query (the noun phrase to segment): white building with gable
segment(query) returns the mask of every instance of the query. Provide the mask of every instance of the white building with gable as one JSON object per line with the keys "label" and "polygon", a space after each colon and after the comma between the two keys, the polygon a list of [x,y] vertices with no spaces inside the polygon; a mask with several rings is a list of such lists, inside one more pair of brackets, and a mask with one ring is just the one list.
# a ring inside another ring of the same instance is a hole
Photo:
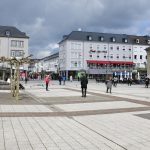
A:
{"label": "white building with gable", "polygon": [[95,32],[73,31],[69,34],[62,37],[64,38],[59,42],[59,60],[60,70],[62,74],[66,74],[68,78],[71,74],[75,79],[81,70],[85,70],[88,75],[93,76],[98,76],[96,75],[105,76],[108,74],[112,74],[120,76],[127,77],[132,76],[132,70],[138,68],[144,68],[147,61],[147,56],[145,48],[149,47],[150,43],[150,37],[146,36],[141,36],[121,34],[99,33]]}
{"label": "white building with gable", "polygon": [[[11,26],[0,26],[0,57],[4,57],[8,58],[15,57],[19,59],[20,58],[28,56],[28,43],[29,37],[25,34],[27,33],[22,32],[15,27]],[[1,76],[5,76],[5,74],[10,67],[8,64],[9,63],[0,63],[0,78],[4,78]],[[28,69],[28,65],[23,65],[25,66],[21,66],[21,69],[26,70]]]}

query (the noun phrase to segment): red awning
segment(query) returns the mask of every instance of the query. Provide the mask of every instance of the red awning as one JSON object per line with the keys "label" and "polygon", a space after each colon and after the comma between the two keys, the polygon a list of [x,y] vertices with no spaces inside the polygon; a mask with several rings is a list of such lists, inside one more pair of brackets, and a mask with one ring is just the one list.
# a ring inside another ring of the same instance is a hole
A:
{"label": "red awning", "polygon": [[135,64],[131,61],[106,61],[92,60],[87,60],[86,59],[87,63],[100,64]]}

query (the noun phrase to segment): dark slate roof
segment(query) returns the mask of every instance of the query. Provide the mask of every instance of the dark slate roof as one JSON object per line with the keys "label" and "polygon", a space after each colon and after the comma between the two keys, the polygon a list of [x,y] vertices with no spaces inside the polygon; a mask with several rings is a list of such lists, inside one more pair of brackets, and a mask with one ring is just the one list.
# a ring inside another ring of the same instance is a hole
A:
{"label": "dark slate roof", "polygon": [[41,60],[47,61],[55,58],[59,57],[59,52],[57,52],[49,56],[42,58]]}
{"label": "dark slate roof", "polygon": [[[89,38],[87,37],[91,36],[92,38],[91,42],[92,41],[101,42],[105,42],[120,43],[126,43],[122,40],[126,39],[128,40],[127,44],[133,44],[133,43],[137,44],[136,41],[136,39],[139,39],[140,43],[138,44],[147,44],[147,40],[149,39],[150,41],[150,37],[148,36],[138,36],[134,35],[120,34],[104,33],[93,32],[77,31],[72,31],[70,34],[66,35],[64,35],[62,41],[58,42],[60,43],[66,40],[72,40],[87,41],[91,41],[87,39]],[[104,41],[100,41],[100,37],[103,37],[104,39]],[[115,38],[116,41],[114,42],[112,42],[112,38]]]}
{"label": "dark slate roof", "polygon": [[23,32],[22,32],[15,27],[11,26],[0,26],[0,37],[6,37],[10,36],[8,37],[21,38],[30,38]]}

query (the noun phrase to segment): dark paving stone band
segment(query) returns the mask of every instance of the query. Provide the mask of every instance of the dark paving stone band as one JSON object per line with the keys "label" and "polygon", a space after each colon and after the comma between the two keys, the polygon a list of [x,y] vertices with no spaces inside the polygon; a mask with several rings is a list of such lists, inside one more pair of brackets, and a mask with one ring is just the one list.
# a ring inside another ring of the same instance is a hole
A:
{"label": "dark paving stone band", "polygon": [[133,112],[142,111],[146,111],[150,110],[150,107],[137,107],[135,108],[126,108],[112,109],[98,110],[94,110],[78,111],[62,112],[63,111],[59,112],[2,112],[0,113],[0,117],[61,117],[59,116],[68,117],[79,116],[92,115],[96,115],[111,114],[120,113]]}

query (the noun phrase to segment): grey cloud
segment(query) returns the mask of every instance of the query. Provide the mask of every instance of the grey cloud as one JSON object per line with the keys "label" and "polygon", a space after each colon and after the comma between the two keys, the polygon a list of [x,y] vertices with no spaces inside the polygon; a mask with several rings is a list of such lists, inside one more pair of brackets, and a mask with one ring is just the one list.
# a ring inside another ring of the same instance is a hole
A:
{"label": "grey cloud", "polygon": [[29,46],[29,50],[37,56],[38,51],[46,49],[47,52],[54,48],[47,46],[59,42],[64,34],[68,34],[73,30],[77,30],[77,28],[81,28],[86,31],[105,32],[123,33],[138,34],[148,34],[150,24],[149,20],[150,12],[149,8],[150,0],[91,0],[57,0],[0,0],[0,8],[1,12],[0,15],[1,21],[1,25],[15,25],[21,30],[27,33],[30,37]]}

